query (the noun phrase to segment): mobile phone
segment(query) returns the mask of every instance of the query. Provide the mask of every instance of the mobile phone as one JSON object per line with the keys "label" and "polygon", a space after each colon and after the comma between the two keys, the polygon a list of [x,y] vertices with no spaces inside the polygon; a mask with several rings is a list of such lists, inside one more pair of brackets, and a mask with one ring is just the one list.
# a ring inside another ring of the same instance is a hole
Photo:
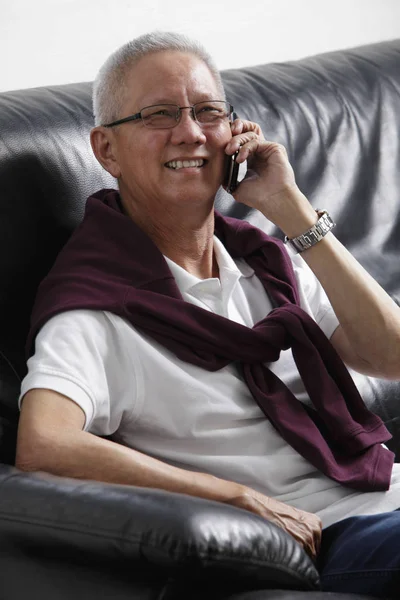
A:
{"label": "mobile phone", "polygon": [[240,151],[236,151],[232,156],[227,156],[226,166],[226,170],[224,182],[224,186],[227,192],[231,193],[235,191],[238,185],[239,164],[235,161]]}

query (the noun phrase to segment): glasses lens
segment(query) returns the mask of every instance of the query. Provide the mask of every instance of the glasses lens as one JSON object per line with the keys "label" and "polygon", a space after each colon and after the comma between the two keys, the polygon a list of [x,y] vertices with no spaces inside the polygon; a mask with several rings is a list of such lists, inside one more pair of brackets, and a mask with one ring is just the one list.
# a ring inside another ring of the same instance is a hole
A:
{"label": "glasses lens", "polygon": [[172,128],[177,124],[178,106],[165,104],[167,105],[156,105],[144,108],[141,112],[141,117],[144,124],[147,127],[158,129],[167,128]]}
{"label": "glasses lens", "polygon": [[194,105],[194,109],[197,121],[202,124],[217,124],[225,120],[230,116],[231,112],[231,107],[229,103],[222,101],[206,101]]}

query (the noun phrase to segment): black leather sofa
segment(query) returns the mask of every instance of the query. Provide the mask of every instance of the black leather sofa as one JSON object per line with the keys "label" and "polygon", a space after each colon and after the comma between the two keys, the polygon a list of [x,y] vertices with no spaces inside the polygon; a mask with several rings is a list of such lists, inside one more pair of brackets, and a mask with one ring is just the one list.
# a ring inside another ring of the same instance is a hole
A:
{"label": "black leather sofa", "polygon": [[[293,539],[278,528],[248,512],[225,505],[161,491],[67,479],[40,473],[22,473],[13,466],[18,415],[17,400],[21,377],[25,374],[24,346],[35,289],[82,216],[86,197],[98,189],[116,185],[97,164],[90,150],[88,134],[92,124],[90,82],[4,93],[0,95],[0,464],[0,598],[5,600],[36,599],[189,600],[193,599],[244,600],[355,600],[357,596],[321,593],[315,566]],[[241,116],[260,122],[266,136],[286,145],[300,187],[316,207],[328,209],[337,222],[336,235],[395,299],[400,298],[400,40],[317,56],[298,61],[224,71],[223,76],[228,98]],[[360,385],[365,401],[382,416],[393,434],[392,449],[400,456],[400,384],[364,378]],[[282,235],[258,213],[235,203],[223,191],[216,202],[221,212],[246,219],[272,233]]]}

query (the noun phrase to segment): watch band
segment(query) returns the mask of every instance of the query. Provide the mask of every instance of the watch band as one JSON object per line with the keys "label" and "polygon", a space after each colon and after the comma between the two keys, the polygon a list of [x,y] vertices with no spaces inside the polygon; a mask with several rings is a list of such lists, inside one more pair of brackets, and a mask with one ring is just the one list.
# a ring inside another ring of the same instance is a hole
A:
{"label": "watch band", "polygon": [[326,210],[315,209],[319,218],[317,223],[304,233],[292,239],[285,236],[284,243],[290,245],[296,252],[300,253],[307,249],[309,249],[325,237],[325,235],[335,227],[336,223],[331,218]]}

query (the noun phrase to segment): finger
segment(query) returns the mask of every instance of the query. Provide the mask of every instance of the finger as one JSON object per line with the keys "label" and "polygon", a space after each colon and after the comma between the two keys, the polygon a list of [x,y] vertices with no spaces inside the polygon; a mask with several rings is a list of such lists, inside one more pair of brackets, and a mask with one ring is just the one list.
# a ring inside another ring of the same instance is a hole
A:
{"label": "finger", "polygon": [[242,148],[247,144],[253,140],[257,140],[259,138],[255,132],[248,132],[233,136],[225,148],[225,153],[231,155],[233,154]]}
{"label": "finger", "polygon": [[319,548],[319,532],[318,527],[316,527],[315,519],[311,518],[305,513],[300,512],[300,513],[296,515],[296,520],[286,523],[285,528],[303,548],[308,555],[315,561]]}
{"label": "finger", "polygon": [[316,554],[318,555],[320,551],[321,547],[322,535],[322,526],[321,521],[319,521],[316,532],[315,533],[315,542]]}
{"label": "finger", "polygon": [[308,539],[310,540],[309,545],[308,553],[313,560],[316,560],[320,550],[321,540],[321,534],[319,530],[314,529],[309,532],[310,537]]}
{"label": "finger", "polygon": [[243,122],[240,118],[236,118],[231,124],[231,128],[232,136],[238,135],[238,134],[242,133],[243,129]]}
{"label": "finger", "polygon": [[251,131],[256,133],[256,134],[262,138],[264,137],[263,134],[262,130],[258,123],[253,122],[248,120],[243,120],[242,118],[242,132],[247,132]]}
{"label": "finger", "polygon": [[240,145],[240,149],[239,154],[236,160],[239,163],[241,163],[248,159],[250,155],[255,154],[259,148],[260,144],[260,140],[258,136]]}
{"label": "finger", "polygon": [[316,515],[302,511],[300,511],[298,515],[298,523],[301,529],[304,533],[304,539],[308,541],[309,553],[311,557],[316,557],[319,551],[320,547],[322,527],[321,520]]}
{"label": "finger", "polygon": [[314,560],[316,556],[316,547],[314,538],[313,533],[306,529],[307,530],[301,529],[295,533],[297,534],[295,538],[303,547],[306,553]]}
{"label": "finger", "polygon": [[307,527],[305,523],[301,523],[297,522],[296,524],[292,524],[292,528],[287,528],[288,533],[290,533],[294,538],[303,548],[306,553],[314,560],[316,556],[316,550],[313,532]]}
{"label": "finger", "polygon": [[316,547],[314,539],[314,529],[310,524],[305,516],[301,513],[297,515],[295,521],[291,518],[287,519],[287,515],[283,515],[276,512],[271,512],[264,507],[264,511],[261,511],[262,516],[288,533],[294,538],[296,542],[300,544],[306,553],[315,561],[316,555]]}
{"label": "finger", "polygon": [[242,133],[250,132],[254,132],[258,135],[263,137],[263,134],[261,128],[257,123],[239,118],[236,118],[231,124],[231,128],[233,135],[236,135]]}

